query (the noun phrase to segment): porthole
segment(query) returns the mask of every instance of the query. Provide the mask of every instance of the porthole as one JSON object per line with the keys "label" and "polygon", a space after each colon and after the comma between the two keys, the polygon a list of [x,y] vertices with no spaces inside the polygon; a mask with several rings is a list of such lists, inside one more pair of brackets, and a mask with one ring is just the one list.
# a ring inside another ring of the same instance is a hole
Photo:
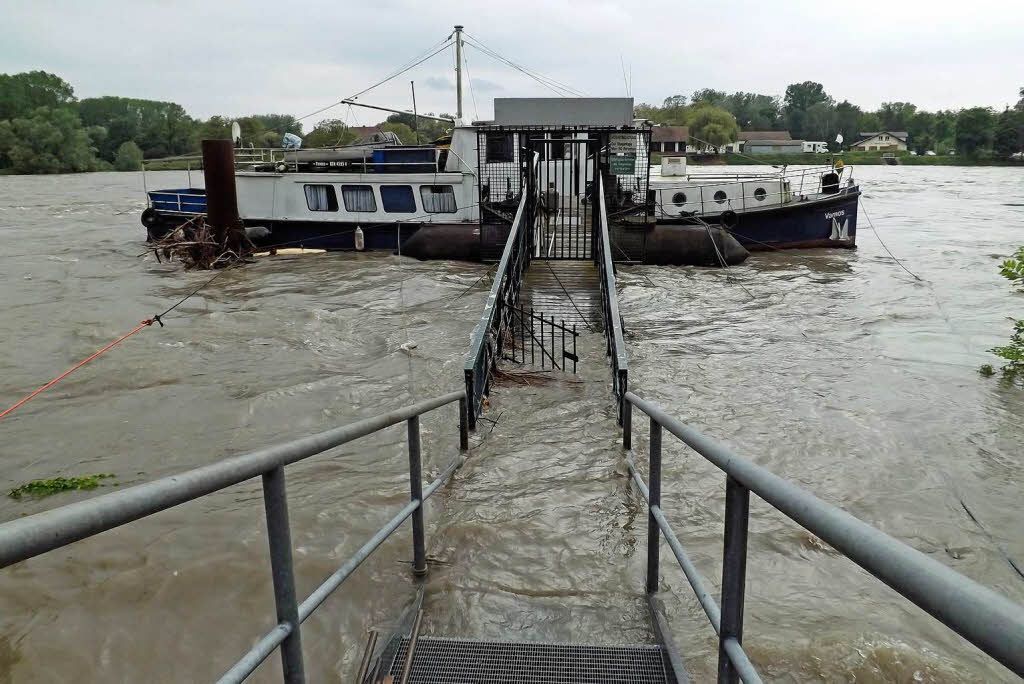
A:
{"label": "porthole", "polygon": [[687,199],[685,193],[681,192],[676,192],[672,197],[672,202],[677,206],[683,206],[686,202]]}
{"label": "porthole", "polygon": [[725,192],[721,190],[715,192],[714,199],[717,203],[722,204],[726,202],[727,196]]}
{"label": "porthole", "polygon": [[759,186],[754,192],[754,197],[758,202],[763,201],[766,197],[767,193],[765,189]]}

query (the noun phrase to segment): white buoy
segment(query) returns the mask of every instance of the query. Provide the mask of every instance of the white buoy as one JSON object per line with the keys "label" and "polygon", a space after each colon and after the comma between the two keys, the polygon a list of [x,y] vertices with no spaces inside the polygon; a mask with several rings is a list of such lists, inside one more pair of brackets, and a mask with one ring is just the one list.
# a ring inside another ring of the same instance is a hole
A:
{"label": "white buoy", "polygon": [[355,243],[355,249],[358,251],[365,251],[365,243],[364,234],[361,227],[357,226],[354,239]]}

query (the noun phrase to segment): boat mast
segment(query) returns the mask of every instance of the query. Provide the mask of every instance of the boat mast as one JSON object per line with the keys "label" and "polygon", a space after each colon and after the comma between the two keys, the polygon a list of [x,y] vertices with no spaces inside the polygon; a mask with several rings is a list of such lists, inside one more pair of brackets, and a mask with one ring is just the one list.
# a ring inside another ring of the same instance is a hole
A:
{"label": "boat mast", "polygon": [[462,35],[463,25],[454,25],[455,32],[456,64],[457,100],[456,120],[461,119],[463,115],[462,108],[462,71],[461,67],[462,57]]}

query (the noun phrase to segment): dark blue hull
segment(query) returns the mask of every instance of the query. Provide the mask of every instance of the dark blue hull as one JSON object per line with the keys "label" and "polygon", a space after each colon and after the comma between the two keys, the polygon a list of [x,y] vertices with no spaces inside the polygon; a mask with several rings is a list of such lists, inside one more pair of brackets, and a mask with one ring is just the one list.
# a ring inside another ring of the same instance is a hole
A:
{"label": "dark blue hull", "polygon": [[[718,224],[729,230],[743,246],[752,251],[770,249],[829,247],[852,248],[856,246],[857,209],[860,192],[857,186],[843,189],[840,193],[828,198],[794,202],[780,207],[755,211],[701,216],[708,223]],[[685,217],[677,219],[658,219],[658,225],[687,224],[695,222]]]}

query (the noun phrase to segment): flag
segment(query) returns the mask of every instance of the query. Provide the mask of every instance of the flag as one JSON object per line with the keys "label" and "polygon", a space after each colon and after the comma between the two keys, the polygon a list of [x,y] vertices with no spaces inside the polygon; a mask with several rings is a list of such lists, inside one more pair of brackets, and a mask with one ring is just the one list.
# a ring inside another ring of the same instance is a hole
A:
{"label": "flag", "polygon": [[835,141],[837,143],[842,144],[844,140],[842,133],[841,132],[837,134]]}

